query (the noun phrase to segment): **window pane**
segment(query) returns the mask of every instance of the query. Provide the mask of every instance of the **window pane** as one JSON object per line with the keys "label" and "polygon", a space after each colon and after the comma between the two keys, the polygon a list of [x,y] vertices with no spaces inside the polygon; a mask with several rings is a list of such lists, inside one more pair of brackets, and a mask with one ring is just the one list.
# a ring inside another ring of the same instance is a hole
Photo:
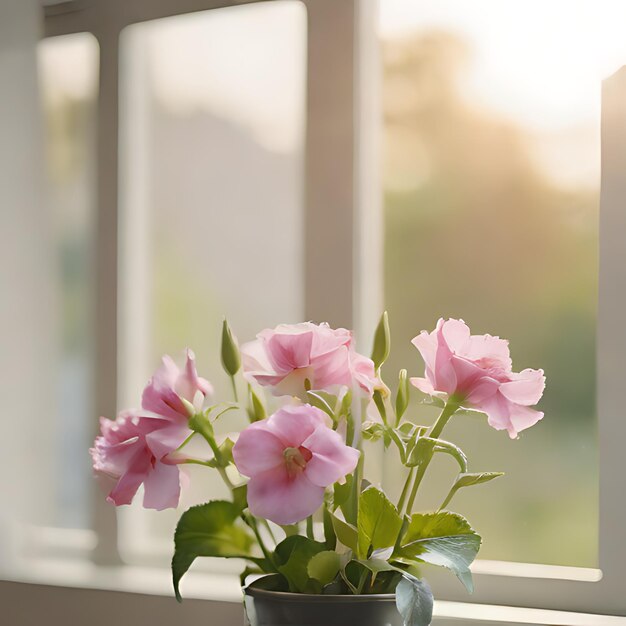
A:
{"label": "window pane", "polygon": [[[226,315],[241,342],[252,338],[260,329],[287,320],[300,320],[303,314],[302,189],[306,15],[300,2],[285,1],[208,11],[135,25],[125,30],[121,42],[121,195],[123,252],[122,263],[123,293],[122,406],[136,406],[142,386],[165,352],[180,360],[187,345],[195,350],[200,373],[214,383],[217,397],[231,399],[230,385],[220,367],[219,346],[222,318]],[[138,505],[122,518],[122,544],[126,556],[143,541],[148,552],[156,539],[164,541],[163,563],[170,555],[171,534],[180,511],[159,515],[141,510]],[[192,484],[182,501],[181,508],[224,494],[218,477],[199,468],[191,468]],[[226,432],[243,425],[243,416],[229,414],[221,423]]]}
{"label": "window pane", "polygon": [[88,32],[46,39],[39,44],[38,53],[40,88],[44,118],[45,164],[46,179],[45,200],[53,222],[52,236],[56,253],[55,282],[58,311],[54,312],[58,335],[55,373],[57,392],[53,417],[56,421],[55,462],[59,466],[50,475],[55,477],[54,509],[45,523],[65,527],[86,527],[88,523],[88,493],[94,487],[88,449],[93,434],[92,369],[93,303],[92,295],[93,273],[92,253],[94,244],[95,204],[95,110],[98,80],[98,43]]}
{"label": "window pane", "polygon": [[[459,493],[451,506],[468,517],[485,539],[482,558],[596,567],[597,560],[598,482],[595,400],[595,338],[598,262],[599,146],[600,81],[626,61],[626,44],[621,31],[626,8],[611,2],[511,2],[444,0],[389,0],[381,5],[381,26],[384,66],[385,295],[395,334],[389,372],[408,363],[410,374],[421,375],[421,360],[409,340],[422,329],[433,329],[439,316],[463,318],[476,334],[489,333],[510,339],[515,369],[544,367],[548,383],[541,407],[546,418],[515,441],[487,426],[484,416],[456,418],[444,435],[462,444],[470,459],[470,471],[501,470],[508,475],[490,485]],[[438,459],[419,507],[437,507],[455,472],[449,463]],[[413,412],[418,421],[432,418],[416,405]]]}

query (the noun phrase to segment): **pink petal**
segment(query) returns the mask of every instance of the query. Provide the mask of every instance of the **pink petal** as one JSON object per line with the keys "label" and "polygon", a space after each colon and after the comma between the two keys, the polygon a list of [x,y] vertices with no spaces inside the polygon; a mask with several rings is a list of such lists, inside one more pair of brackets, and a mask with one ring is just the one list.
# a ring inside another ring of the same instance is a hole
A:
{"label": "pink petal", "polygon": [[489,398],[496,394],[500,388],[500,384],[496,379],[485,376],[475,380],[469,389],[462,404],[465,406],[473,407],[482,405]]}
{"label": "pink petal", "polygon": [[144,481],[152,469],[151,455],[144,450],[139,449],[133,459],[125,473],[119,480],[114,488],[110,493],[107,500],[118,506],[131,503],[139,487]]}
{"label": "pink petal", "polygon": [[272,375],[268,374],[252,373],[253,378],[262,386],[276,386],[280,384],[290,374],[286,374]]}
{"label": "pink petal", "polygon": [[179,375],[179,370],[173,360],[168,356],[164,356],[162,365],[155,372],[144,390],[142,397],[142,407],[146,409],[174,420],[178,420],[183,416],[187,416],[187,411],[175,390],[175,386]]}
{"label": "pink petal", "polygon": [[278,376],[255,375],[255,377],[258,383],[264,386],[269,386],[272,394],[277,397],[289,395],[290,396],[296,396],[305,399],[306,395],[305,382],[306,378],[313,386],[314,372],[312,367],[293,369],[286,374],[282,374]]}
{"label": "pink petal", "polygon": [[157,462],[154,468],[149,474],[145,480],[144,485],[144,497],[143,504],[144,508],[160,510],[168,508],[174,508],[178,505],[180,494],[180,478],[178,466],[172,465],[168,465]]}
{"label": "pink petal", "polygon": [[190,436],[192,432],[189,428],[177,424],[154,430],[145,436],[147,445],[157,460],[159,460],[176,449]]}
{"label": "pink petal", "polygon": [[324,488],[311,483],[303,471],[292,478],[288,477],[286,469],[282,467],[273,469],[253,477],[248,481],[247,496],[250,512],[255,516],[267,519],[281,525],[287,525],[297,523],[312,514],[322,505],[324,496]]}
{"label": "pink petal", "polygon": [[449,349],[456,354],[463,354],[466,346],[470,338],[470,330],[463,320],[449,319],[441,323],[440,319],[438,323],[438,328],[442,334]]}
{"label": "pink petal", "polygon": [[437,350],[437,340],[436,331],[430,334],[423,330],[419,335],[413,338],[411,342],[419,351],[427,367],[434,370]]}
{"label": "pink petal", "polygon": [[242,365],[245,372],[267,372],[272,370],[265,349],[265,341],[258,339],[244,344],[240,348],[242,359]]}
{"label": "pink petal", "polygon": [[411,384],[417,388],[424,393],[432,396],[436,394],[436,391],[433,386],[429,380],[425,378],[415,377],[411,377],[410,380]]}
{"label": "pink petal", "polygon": [[528,406],[536,404],[540,399],[545,388],[545,377],[542,370],[525,369],[522,372],[510,374],[511,380],[502,384],[499,391],[509,400],[518,404]]}
{"label": "pink petal", "polygon": [[456,380],[456,392],[467,396],[471,391],[474,385],[478,383],[482,377],[486,374],[485,370],[474,363],[468,360],[458,356],[452,355],[449,362],[454,371]]}
{"label": "pink petal", "polygon": [[253,423],[241,432],[233,448],[233,457],[238,471],[244,476],[253,476],[279,466],[284,466],[284,459],[283,452],[286,446],[268,427],[269,419]]}
{"label": "pink petal", "polygon": [[328,389],[336,386],[343,385],[350,386],[352,381],[352,373],[350,365],[350,360],[349,349],[345,346],[341,346],[336,349],[312,360],[311,365],[314,371],[313,389]]}
{"label": "pink petal", "polygon": [[483,364],[487,367],[497,367],[505,371],[510,371],[512,367],[508,341],[500,338],[489,335],[472,335],[461,355],[469,359]]}
{"label": "pink petal", "polygon": [[[93,462],[93,467],[95,471],[102,472],[117,478],[124,473],[137,452],[138,448],[139,437],[137,436],[119,443],[108,443],[104,437],[97,437],[94,444],[94,448],[90,449]],[[139,443],[139,450],[143,447],[143,443]]]}
{"label": "pink petal", "polygon": [[193,403],[197,391],[200,390],[205,396],[213,393],[212,387],[208,381],[199,377],[197,373],[195,362],[194,352],[187,348],[186,355],[186,361],[185,368],[183,373],[178,372],[174,387],[174,391],[180,396]]}
{"label": "pink petal", "polygon": [[457,379],[455,370],[451,362],[453,354],[446,341],[443,334],[443,324],[440,319],[437,330],[437,349],[435,357],[435,362],[433,370],[433,384],[438,391],[442,391],[451,395],[457,390]]}
{"label": "pink petal", "polygon": [[266,346],[269,360],[277,372],[283,372],[298,368],[307,367],[310,363],[311,349],[313,338],[312,332],[306,332],[295,334],[275,334],[267,341]]}
{"label": "pink petal", "polygon": [[376,375],[374,364],[372,360],[356,352],[351,352],[350,357],[350,363],[353,375],[359,386],[370,394],[373,393],[375,387],[380,384],[380,381]]}
{"label": "pink petal", "polygon": [[287,447],[299,447],[316,429],[321,424],[329,424],[329,417],[322,411],[308,404],[302,405],[290,405],[284,406],[263,422],[267,425],[268,430],[278,437],[283,445],[283,449]]}
{"label": "pink petal", "polygon": [[487,414],[488,420],[488,424],[496,430],[507,430],[511,433],[512,426],[510,418],[510,412],[511,404],[505,397],[498,393],[487,399],[483,402],[474,406],[474,408]]}
{"label": "pink petal", "polygon": [[511,406],[510,415],[510,422],[511,424],[508,430],[511,438],[516,438],[518,433],[534,425],[543,418],[544,413],[521,405],[515,404]]}
{"label": "pink petal", "polygon": [[327,427],[323,426],[316,429],[301,445],[313,453],[303,472],[312,483],[321,487],[329,486],[353,471],[358,463],[359,451],[346,445],[339,434]]}
{"label": "pink petal", "polygon": [[323,323],[318,326],[314,324],[309,324],[313,331],[313,341],[311,349],[311,357],[315,358],[336,350],[342,346],[350,346],[352,339],[352,333],[344,328],[334,329],[330,328],[328,324]]}

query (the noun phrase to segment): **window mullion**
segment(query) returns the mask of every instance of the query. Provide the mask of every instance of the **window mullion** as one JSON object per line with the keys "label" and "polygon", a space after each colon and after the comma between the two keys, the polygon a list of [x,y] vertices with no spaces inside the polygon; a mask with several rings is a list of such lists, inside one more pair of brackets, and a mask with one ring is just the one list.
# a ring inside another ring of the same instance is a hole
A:
{"label": "window mullion", "polygon": [[[97,121],[97,223],[95,251],[95,334],[94,394],[95,414],[114,418],[117,411],[118,383],[117,377],[118,355],[118,112],[118,37],[116,31],[111,30],[97,34],[100,46],[100,64]],[[93,560],[98,563],[107,564],[120,562],[117,544],[117,527],[115,509],[105,501],[98,489],[92,493],[92,526],[99,540],[93,554]],[[94,421],[94,435],[99,428]]]}
{"label": "window mullion", "polygon": [[626,562],[626,544],[623,539],[623,531],[626,526],[626,500],[623,483],[624,463],[624,443],[626,439],[626,420],[624,414],[624,373],[626,369],[626,334],[624,326],[624,310],[626,305],[626,213],[624,206],[626,195],[626,179],[624,168],[626,161],[626,66],[604,82],[602,97],[602,158],[600,233],[600,264],[598,330],[598,396],[600,483],[600,538],[599,555],[605,583],[613,588],[622,604],[621,609],[626,613],[626,605],[619,590],[623,588],[623,569]]}

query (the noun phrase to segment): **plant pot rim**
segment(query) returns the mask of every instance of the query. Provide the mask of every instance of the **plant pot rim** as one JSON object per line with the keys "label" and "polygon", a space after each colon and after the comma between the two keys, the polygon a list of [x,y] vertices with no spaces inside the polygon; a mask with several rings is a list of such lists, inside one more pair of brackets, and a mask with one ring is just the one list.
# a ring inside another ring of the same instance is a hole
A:
{"label": "plant pot rim", "polygon": [[298,603],[302,602],[331,603],[358,603],[369,602],[374,600],[380,602],[391,602],[395,603],[396,598],[395,594],[372,594],[350,595],[322,594],[310,594],[267,590],[254,587],[252,583],[243,587],[244,594],[253,597],[277,600],[284,602],[294,602]]}

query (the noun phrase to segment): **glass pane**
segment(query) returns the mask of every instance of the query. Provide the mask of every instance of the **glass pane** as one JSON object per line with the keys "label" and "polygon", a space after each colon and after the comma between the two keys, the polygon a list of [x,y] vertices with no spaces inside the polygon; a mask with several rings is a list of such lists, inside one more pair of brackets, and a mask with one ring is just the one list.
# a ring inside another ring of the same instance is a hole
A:
{"label": "glass pane", "polygon": [[86,527],[88,523],[88,501],[93,482],[90,460],[86,451],[91,444],[94,423],[92,398],[93,274],[92,252],[94,245],[95,217],[95,115],[98,84],[99,49],[96,39],[88,32],[46,39],[39,44],[38,53],[40,88],[44,118],[45,166],[46,179],[45,200],[53,219],[53,237],[56,254],[55,276],[58,308],[58,335],[55,373],[57,388],[56,409],[53,417],[57,421],[55,445],[57,469],[50,474],[55,477],[55,510],[46,523],[66,527]]}
{"label": "glass pane", "polygon": [[[548,386],[540,407],[546,414],[544,420],[514,441],[488,427],[484,416],[457,418],[444,435],[462,445],[470,459],[470,471],[499,470],[508,474],[494,483],[460,493],[451,505],[466,515],[485,539],[481,558],[595,567],[597,563],[598,515],[598,470],[595,403],[595,336],[598,263],[599,145],[600,81],[626,61],[626,44],[622,32],[626,7],[610,2],[512,2],[445,0],[389,0],[380,4],[384,77],[385,295],[395,335],[389,371],[408,364],[410,374],[421,375],[422,361],[408,341],[422,329],[433,329],[439,316],[463,318],[475,334],[489,333],[509,339],[515,368],[545,368]],[[437,507],[455,472],[450,462],[438,460],[419,507]],[[430,419],[415,405],[416,421]]]}
{"label": "glass pane", "polygon": [[[300,2],[282,1],[196,13],[135,25],[125,30],[121,42],[121,183],[123,256],[121,277],[123,281],[121,406],[136,406],[144,383],[165,352],[180,360],[186,346],[194,348],[200,373],[212,382],[219,398],[231,398],[230,383],[220,369],[219,346],[222,319],[226,315],[241,342],[252,338],[260,329],[287,320],[300,320],[303,314],[302,189],[306,14]],[[163,540],[162,563],[170,557],[171,536],[180,511],[163,514],[142,510],[138,504],[122,516],[122,547],[126,555],[139,548],[156,555],[154,541]],[[181,508],[224,494],[219,478],[199,468],[191,468],[192,483],[181,503]],[[222,420],[224,429],[233,430],[243,423],[241,415]]]}

